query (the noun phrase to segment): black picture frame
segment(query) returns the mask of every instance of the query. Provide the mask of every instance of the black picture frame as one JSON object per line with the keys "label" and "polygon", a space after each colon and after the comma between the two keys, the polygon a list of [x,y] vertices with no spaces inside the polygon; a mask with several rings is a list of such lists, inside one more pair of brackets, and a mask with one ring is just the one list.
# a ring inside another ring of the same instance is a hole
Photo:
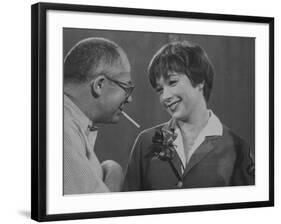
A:
{"label": "black picture frame", "polygon": [[[233,15],[187,12],[179,11],[170,11],[143,9],[110,7],[66,4],[43,3],[32,4],[31,22],[32,28],[31,32],[32,40],[31,48],[32,70],[31,97],[32,95],[31,122],[32,131],[31,178],[31,218],[37,221],[45,221],[66,220],[107,217],[125,216],[155,214],[214,210],[247,208],[274,206],[274,18],[268,17],[261,17]],[[46,150],[47,140],[46,136],[47,124],[47,106],[46,99],[47,95],[46,78],[46,59],[47,35],[46,31],[47,21],[47,11],[49,10],[88,13],[104,13],[129,15],[177,18],[184,18],[236,22],[241,22],[265,24],[269,24],[269,73],[269,122],[269,184],[268,182],[269,189],[268,196],[269,200],[249,202],[236,203],[214,204],[190,206],[161,207],[157,208],[146,208],[123,210],[74,213],[60,214],[47,214],[46,209],[47,202],[46,197],[47,174],[46,165]]]}

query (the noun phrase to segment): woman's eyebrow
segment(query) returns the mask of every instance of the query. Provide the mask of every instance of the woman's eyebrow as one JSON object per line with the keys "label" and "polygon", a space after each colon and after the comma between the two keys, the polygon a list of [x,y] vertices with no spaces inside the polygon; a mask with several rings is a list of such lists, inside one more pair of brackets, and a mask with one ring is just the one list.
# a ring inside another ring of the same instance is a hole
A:
{"label": "woman's eyebrow", "polygon": [[155,88],[161,88],[161,85],[160,84],[156,84]]}
{"label": "woman's eyebrow", "polygon": [[179,73],[175,72],[170,72],[167,74],[167,78],[178,76],[181,75]]}

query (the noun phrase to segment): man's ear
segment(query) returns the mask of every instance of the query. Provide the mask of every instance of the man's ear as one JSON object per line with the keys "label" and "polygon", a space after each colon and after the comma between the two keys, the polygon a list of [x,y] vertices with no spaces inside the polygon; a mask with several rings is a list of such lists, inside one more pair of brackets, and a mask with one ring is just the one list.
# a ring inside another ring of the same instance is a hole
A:
{"label": "man's ear", "polygon": [[105,77],[101,76],[99,76],[95,78],[91,81],[91,92],[93,96],[93,97],[97,98],[101,95],[102,89],[104,85]]}

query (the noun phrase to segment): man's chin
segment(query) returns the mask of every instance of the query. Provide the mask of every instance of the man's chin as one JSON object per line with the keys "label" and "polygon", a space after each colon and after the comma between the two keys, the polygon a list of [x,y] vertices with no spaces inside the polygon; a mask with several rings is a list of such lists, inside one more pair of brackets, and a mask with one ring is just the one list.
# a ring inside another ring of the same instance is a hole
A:
{"label": "man's chin", "polygon": [[112,119],[109,119],[108,123],[110,123],[114,124],[119,122],[120,120],[120,115],[116,115],[116,114],[112,117],[110,118]]}
{"label": "man's chin", "polygon": [[104,116],[103,123],[112,124],[118,123],[120,120],[121,115],[122,115],[120,110],[116,111],[115,113],[111,113],[110,115],[108,114],[105,118]]}

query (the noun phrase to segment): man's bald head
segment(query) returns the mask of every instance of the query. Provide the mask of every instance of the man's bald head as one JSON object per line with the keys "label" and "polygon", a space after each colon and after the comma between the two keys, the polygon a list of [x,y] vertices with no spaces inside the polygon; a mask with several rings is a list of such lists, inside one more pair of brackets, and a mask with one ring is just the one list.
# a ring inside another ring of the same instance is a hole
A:
{"label": "man's bald head", "polygon": [[69,51],[64,60],[64,82],[74,84],[82,84],[89,81],[101,73],[104,73],[114,65],[122,64],[122,60],[128,60],[126,55],[122,48],[113,42],[109,40],[102,38],[89,38],[83,40],[79,42]]}

